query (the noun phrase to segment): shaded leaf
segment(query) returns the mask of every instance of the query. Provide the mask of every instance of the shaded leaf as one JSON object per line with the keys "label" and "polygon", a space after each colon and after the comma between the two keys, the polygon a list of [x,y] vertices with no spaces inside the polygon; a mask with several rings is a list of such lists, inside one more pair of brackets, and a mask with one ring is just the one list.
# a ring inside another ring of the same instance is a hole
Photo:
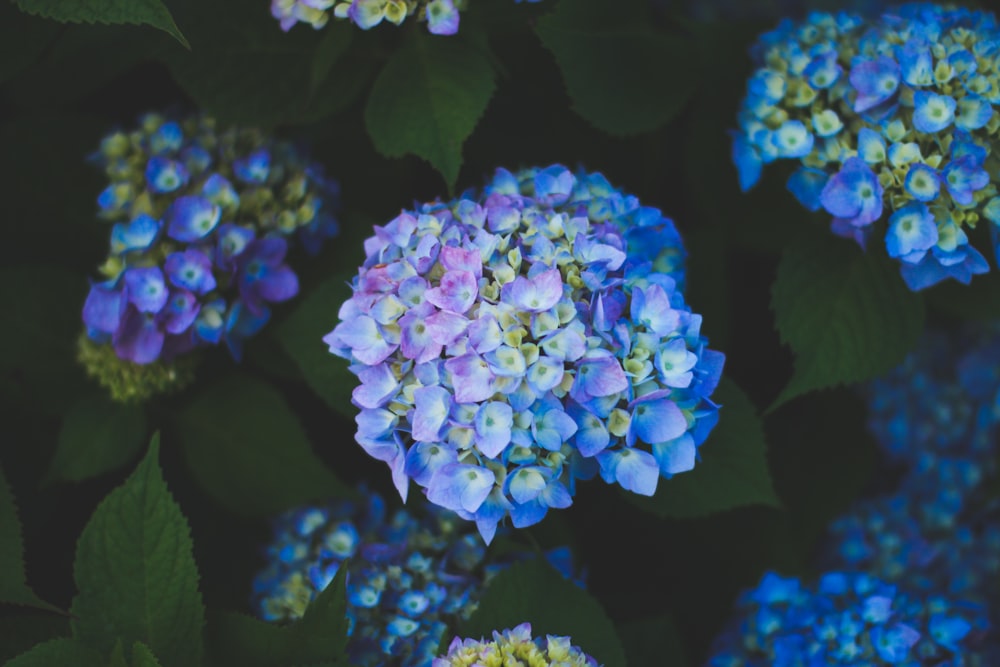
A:
{"label": "shaded leaf", "polygon": [[462,162],[462,146],[475,127],[486,108],[495,88],[494,72],[487,54],[459,36],[445,39],[413,30],[407,40],[386,65],[376,79],[365,108],[365,123],[376,149],[386,157],[401,157],[410,153],[426,160],[442,175],[449,190],[455,186]]}
{"label": "shaded leaf", "polygon": [[56,638],[70,638],[69,617],[43,612],[28,613],[6,614],[0,617],[0,664],[4,664],[13,657],[27,651],[37,644]]}
{"label": "shaded leaf", "polygon": [[105,667],[106,663],[98,652],[81,642],[74,639],[60,638],[44,642],[36,646],[6,663],[4,667]]}
{"label": "shaded leaf", "polygon": [[201,656],[204,615],[188,524],[165,484],[158,464],[159,436],[154,436],[146,456],[122,486],[115,489],[99,504],[78,541],[74,570],[78,591],[72,605],[74,637],[104,652],[110,651],[119,639],[130,643],[141,641],[153,649],[167,667],[180,667],[199,663]]}
{"label": "shaded leaf", "polygon": [[772,306],[780,338],[796,353],[794,375],[769,410],[803,393],[841,384],[855,383],[878,376],[896,366],[915,345],[923,328],[924,306],[921,296],[909,290],[900,276],[898,267],[876,247],[865,252],[852,243],[831,237],[821,229],[794,239],[782,256],[772,291]]}
{"label": "shaded leaf", "polygon": [[134,642],[132,653],[132,667],[160,667],[160,664],[150,648],[141,642]]}
{"label": "shaded leaf", "polygon": [[313,454],[305,432],[282,398],[270,385],[250,377],[236,376],[213,385],[200,393],[178,416],[178,434],[185,458],[195,477],[206,491],[232,512],[249,515],[268,515],[313,500],[354,495]]}
{"label": "shaded leaf", "polygon": [[493,631],[512,628],[523,622],[530,622],[534,638],[548,634],[569,636],[574,644],[595,658],[606,667],[625,667],[626,658],[615,628],[599,602],[582,589],[573,584],[542,560],[531,560],[514,564],[498,573],[490,582],[472,616],[461,624],[459,632],[462,637],[478,638],[491,636]]}
{"label": "shaded leaf", "polygon": [[229,612],[220,614],[209,625],[209,644],[211,652],[225,664],[238,664],[244,667],[283,667],[342,660],[347,641],[346,596],[346,567],[342,566],[329,586],[314,599],[301,619],[287,626],[281,626],[263,621],[241,614]]}
{"label": "shaded leaf", "polygon": [[575,111],[600,130],[616,135],[632,135],[653,130],[667,122],[680,112],[694,91],[699,69],[692,64],[693,43],[682,36],[655,30],[646,16],[649,3],[638,0],[618,0],[613,9],[604,4],[561,0],[552,12],[538,21],[536,31],[546,48],[553,53],[560,68]]}
{"label": "shaded leaf", "polygon": [[290,35],[282,32],[269,12],[267,3],[250,5],[242,0],[188,0],[177,3],[175,11],[190,28],[189,33],[193,48],[189,53],[176,50],[162,53],[162,57],[177,82],[200,108],[225,123],[237,123],[268,127],[280,124],[301,123],[322,119],[348,106],[356,98],[371,75],[374,60],[363,53],[347,54],[351,25],[327,25],[322,35],[314,31],[300,31]]}
{"label": "shaded leaf", "polygon": [[693,470],[677,475],[670,479],[660,479],[655,496],[646,497],[626,492],[627,499],[637,506],[658,516],[680,518],[697,517],[749,505],[781,506],[775,493],[767,464],[767,450],[762,423],[753,404],[741,389],[730,380],[724,377],[712,399],[722,405],[719,422],[699,449],[700,460]]}
{"label": "shaded leaf", "polygon": [[47,477],[54,480],[81,481],[117,469],[130,461],[141,449],[146,436],[146,421],[144,409],[138,405],[124,405],[112,401],[103,394],[82,399],[74,405],[64,419],[57,446]]}
{"label": "shaded leaf", "polygon": [[78,23],[127,24],[146,24],[159,29],[173,36],[186,48],[190,48],[188,41],[180,31],[166,6],[159,0],[16,0],[18,7],[26,13],[63,22]]}
{"label": "shaded leaf", "polygon": [[14,497],[1,469],[0,471],[0,602],[22,605],[57,611],[56,607],[40,599],[27,584],[25,573],[23,543],[21,526]]}
{"label": "shaded leaf", "polygon": [[339,323],[338,309],[352,295],[351,280],[358,270],[347,271],[335,273],[300,300],[291,314],[276,330],[277,338],[284,350],[295,362],[309,386],[337,412],[352,419],[357,412],[351,403],[352,389],[358,385],[357,378],[348,371],[348,360],[335,356],[328,351],[328,345],[322,341],[322,337]]}

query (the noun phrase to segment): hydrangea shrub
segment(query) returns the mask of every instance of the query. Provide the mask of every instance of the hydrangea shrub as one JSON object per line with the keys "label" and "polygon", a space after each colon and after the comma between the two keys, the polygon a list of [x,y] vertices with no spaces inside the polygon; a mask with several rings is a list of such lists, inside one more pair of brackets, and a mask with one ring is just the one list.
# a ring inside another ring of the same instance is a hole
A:
{"label": "hydrangea shrub", "polygon": [[155,392],[169,390],[192,376],[189,358],[192,351],[225,342],[235,359],[240,360],[245,339],[257,333],[271,317],[270,305],[289,300],[298,293],[298,278],[286,260],[289,249],[297,244],[313,255],[337,230],[338,184],[324,176],[321,166],[307,161],[294,147],[252,129],[220,128],[210,116],[196,115],[177,120],[158,114],[146,114],[133,132],[116,131],[105,138],[93,159],[111,182],[98,197],[99,217],[111,225],[109,255],[99,269],[102,279],[92,283],[82,311],[87,336],[82,340],[80,358],[90,374],[106,385],[117,400],[142,399]]}
{"label": "hydrangea shrub", "polygon": [[885,252],[900,263],[901,273],[911,290],[920,290],[949,278],[965,283],[990,268],[982,254],[969,243],[969,233],[985,218],[995,238],[1000,219],[1000,205],[996,185],[997,162],[992,148],[1000,128],[1000,67],[1000,32],[992,13],[918,2],[889,9],[871,19],[853,13],[814,13],[801,23],[786,19],[775,29],[762,35],[752,51],[755,65],[739,115],[739,129],[733,133],[733,156],[743,191],[757,184],[764,165],[781,160],[794,160],[800,164],[788,180],[788,189],[808,210],[829,212],[833,232],[865,246],[874,234],[881,237],[872,251]]}
{"label": "hydrangea shrub", "polygon": [[410,479],[423,488],[430,501],[475,521],[486,542],[507,514],[517,528],[538,523],[550,509],[570,506],[577,480],[596,476],[636,493],[653,495],[658,479],[693,469],[698,448],[718,420],[718,407],[711,399],[725,360],[700,333],[701,317],[690,310],[682,296],[684,248],[672,221],[611,186],[601,174],[577,173],[556,165],[513,173],[500,169],[481,194],[469,192],[454,200],[429,202],[398,216],[365,242],[366,259],[353,283],[353,296],[339,308],[340,323],[324,339],[333,354],[347,358],[361,383],[352,396],[359,411],[356,441],[372,456],[389,464],[396,487],[405,501]]}

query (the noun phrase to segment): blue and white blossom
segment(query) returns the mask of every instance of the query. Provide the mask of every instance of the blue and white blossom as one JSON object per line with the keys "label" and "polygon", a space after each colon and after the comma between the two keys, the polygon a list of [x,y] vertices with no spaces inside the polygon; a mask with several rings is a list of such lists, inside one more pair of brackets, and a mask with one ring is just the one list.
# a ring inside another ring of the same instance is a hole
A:
{"label": "blue and white blossom", "polygon": [[[733,139],[732,157],[744,192],[759,182],[764,165],[789,158],[800,164],[788,180],[788,188],[806,209],[830,213],[832,232],[864,245],[875,234],[883,235],[886,252],[900,263],[901,274],[911,290],[920,290],[950,278],[968,284],[973,276],[990,270],[985,258],[969,241],[969,233],[984,219],[995,241],[1000,237],[1000,202],[996,185],[1000,166],[993,152],[1000,126],[1000,29],[993,14],[913,1],[869,18],[849,13],[812,13],[803,21],[783,20],[776,29],[762,35],[752,51],[758,68],[750,78]],[[888,218],[887,228],[878,223]]]}

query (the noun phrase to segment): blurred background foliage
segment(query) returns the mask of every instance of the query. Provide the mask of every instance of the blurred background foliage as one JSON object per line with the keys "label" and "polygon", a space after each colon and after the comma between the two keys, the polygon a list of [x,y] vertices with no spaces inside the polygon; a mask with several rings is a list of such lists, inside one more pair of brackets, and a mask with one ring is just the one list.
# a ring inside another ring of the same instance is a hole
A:
{"label": "blurred background foliage", "polygon": [[[189,526],[201,597],[209,611],[209,639],[227,647],[263,630],[231,612],[249,613],[248,594],[272,513],[307,501],[346,496],[360,479],[392,498],[389,476],[353,442],[352,377],[318,339],[332,327],[372,224],[384,224],[405,207],[479,186],[496,167],[516,168],[557,162],[594,171],[675,219],[689,249],[688,303],[705,317],[703,331],[727,357],[722,419],[695,471],[660,485],[660,495],[637,501],[599,483],[583,484],[572,510],[556,513],[528,531],[536,544],[571,543],[589,572],[589,591],[615,628],[630,666],[699,665],[738,593],[768,568],[804,573],[828,521],[858,496],[886,479],[865,426],[864,404],[850,385],[891,369],[913,345],[926,323],[1000,315],[997,275],[977,278],[970,288],[944,284],[918,296],[907,291],[893,268],[826,233],[824,220],[805,214],[773,173],[751,194],[739,193],[727,138],[751,65],[746,52],[753,37],[795,6],[761,0],[736,3],[548,0],[528,6],[497,0],[471,1],[457,36],[442,39],[412,24],[361,31],[346,23],[283,33],[269,14],[266,0],[165,0],[172,22],[155,13],[102,24],[100,15],[66,16],[66,2],[0,2],[0,217],[5,241],[0,256],[0,388],[1,462],[22,526],[26,580],[38,598],[29,598],[16,573],[5,583],[0,607],[0,658],[8,659],[42,640],[70,636],[69,617],[36,607],[69,609],[79,582],[77,541],[100,501],[131,474],[129,484],[155,484],[155,459],[143,459],[152,432],[161,433],[157,460],[173,497]],[[299,299],[281,307],[239,367],[223,354],[210,354],[193,388],[134,408],[113,405],[73,362],[82,301],[107,244],[107,227],[94,216],[103,177],[85,159],[112,128],[131,126],[142,111],[205,109],[222,121],[262,126],[299,143],[343,185],[342,235],[315,260],[295,265],[303,286]],[[307,628],[267,640],[278,665],[283,645],[299,643]],[[491,618],[506,618],[502,601],[468,631],[483,632]],[[142,649],[127,648],[120,664],[143,664]],[[5,502],[4,531],[17,531],[9,497]],[[20,12],[17,5],[59,18],[60,22]],[[167,667],[185,656],[157,655]]]}

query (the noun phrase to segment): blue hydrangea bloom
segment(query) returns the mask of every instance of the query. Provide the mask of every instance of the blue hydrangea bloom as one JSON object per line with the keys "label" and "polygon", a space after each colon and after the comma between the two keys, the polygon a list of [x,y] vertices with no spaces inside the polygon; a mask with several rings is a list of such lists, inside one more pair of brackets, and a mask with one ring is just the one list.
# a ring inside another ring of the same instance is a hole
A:
{"label": "blue hydrangea bloom", "polygon": [[818,667],[833,665],[969,666],[987,667],[980,649],[991,626],[987,613],[981,605],[955,602],[944,596],[911,594],[869,575],[832,572],[822,575],[815,584],[794,578],[784,578],[772,572],[764,575],[757,587],[742,594],[738,602],[739,618],[716,642],[707,667]]}
{"label": "blue hydrangea bloom", "polygon": [[925,457],[966,459],[982,469],[985,475],[993,474],[995,463],[995,445],[1000,423],[1000,330],[993,324],[976,326],[959,333],[931,332],[924,336],[917,348],[901,365],[883,377],[870,382],[864,390],[868,403],[868,426],[889,458],[913,468]]}
{"label": "blue hydrangea bloom", "polygon": [[109,257],[101,268],[102,280],[93,284],[83,308],[83,320],[91,342],[112,346],[120,360],[138,365],[170,360],[186,352],[225,340],[238,358],[243,339],[268,321],[268,305],[289,300],[299,291],[296,276],[284,259],[290,244],[300,243],[308,250],[317,250],[320,243],[338,231],[334,214],[339,204],[338,184],[323,177],[321,168],[304,160],[291,146],[250,129],[218,129],[212,119],[199,115],[175,122],[162,115],[148,114],[135,132],[116,132],[104,139],[93,160],[102,167],[111,182],[98,199],[100,217],[112,224]]}
{"label": "blue hydrangea bloom", "polygon": [[859,14],[814,12],[801,22],[786,20],[761,37],[752,52],[758,69],[750,77],[733,139],[732,157],[744,192],[758,183],[764,165],[788,158],[801,164],[788,180],[788,189],[809,211],[823,209],[832,216],[831,229],[838,235],[856,240],[864,247],[882,219],[889,217],[884,239],[886,252],[900,263],[903,278],[912,290],[920,290],[949,278],[967,284],[973,276],[990,270],[984,256],[970,244],[968,232],[984,217],[996,239],[1000,210],[995,177],[998,172],[988,151],[1000,131],[1000,28],[992,14],[914,1],[866,18]]}
{"label": "blue hydrangea bloom", "polygon": [[599,667],[598,662],[578,647],[573,645],[570,637],[547,635],[544,640],[540,637],[533,639],[530,623],[524,623],[513,628],[493,632],[492,641],[455,637],[449,646],[447,653],[433,660],[430,667],[467,667],[511,665],[529,665],[533,667]]}
{"label": "blue hydrangea bloom", "polygon": [[352,398],[360,409],[356,439],[370,455],[389,464],[395,485],[405,501],[410,479],[422,487],[430,501],[474,520],[488,543],[499,521],[509,514],[516,528],[538,523],[550,509],[570,506],[576,481],[596,476],[640,494],[653,495],[658,479],[693,469],[698,448],[718,419],[718,407],[711,399],[725,359],[700,334],[701,317],[689,311],[682,294],[684,248],[672,221],[611,186],[601,174],[574,173],[556,165],[514,173],[500,169],[481,195],[469,191],[453,201],[428,203],[398,216],[365,242],[366,259],[353,283],[353,296],[339,308],[340,323],[324,339],[333,354],[347,358],[361,383]]}
{"label": "blue hydrangea bloom", "polygon": [[[441,650],[445,632],[474,612],[483,588],[492,576],[514,561],[531,555],[527,552],[513,551],[498,559],[490,556],[476,534],[461,531],[465,525],[448,512],[429,506],[414,512],[400,509],[390,513],[380,495],[361,490],[362,502],[340,501],[327,506],[303,508],[285,513],[275,521],[273,540],[266,549],[267,565],[253,581],[252,605],[264,620],[282,622],[300,619],[309,603],[330,583],[346,561],[349,633],[348,650],[351,664],[360,667],[379,667],[390,663],[402,667],[425,667]],[[565,547],[548,553],[549,561],[571,577],[572,563]]]}
{"label": "blue hydrangea bloom", "polygon": [[[429,32],[438,35],[452,35],[458,32],[460,20],[460,10],[464,10],[468,0],[271,0],[271,15],[280,22],[281,30],[288,31],[299,22],[310,24],[315,30],[324,27],[331,18],[338,20],[348,20],[365,31],[385,21],[398,25],[411,16],[425,22]],[[518,3],[523,2],[535,3],[541,0],[514,0]]]}

